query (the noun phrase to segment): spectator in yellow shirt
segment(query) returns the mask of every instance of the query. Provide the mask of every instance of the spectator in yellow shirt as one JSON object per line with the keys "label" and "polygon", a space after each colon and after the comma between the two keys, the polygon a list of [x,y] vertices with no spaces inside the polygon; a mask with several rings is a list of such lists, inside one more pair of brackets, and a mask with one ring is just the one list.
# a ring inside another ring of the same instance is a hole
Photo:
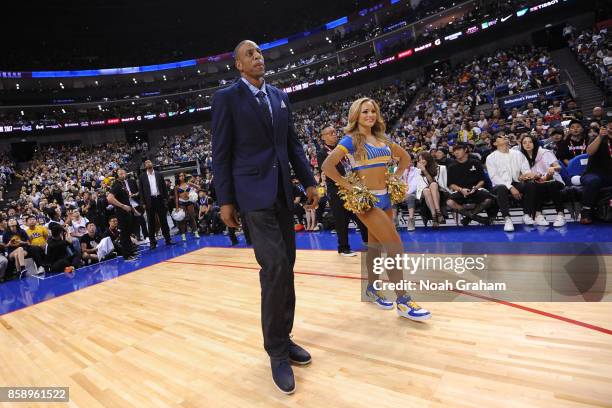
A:
{"label": "spectator in yellow shirt", "polygon": [[44,248],[47,242],[47,239],[49,235],[47,228],[37,223],[36,217],[32,215],[27,217],[27,227],[26,232],[30,240],[31,245],[39,247]]}

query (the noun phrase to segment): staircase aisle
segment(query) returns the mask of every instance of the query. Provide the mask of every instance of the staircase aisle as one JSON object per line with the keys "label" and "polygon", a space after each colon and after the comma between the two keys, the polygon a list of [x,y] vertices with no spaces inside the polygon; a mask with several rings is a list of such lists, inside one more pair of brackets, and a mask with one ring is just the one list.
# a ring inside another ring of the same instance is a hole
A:
{"label": "staircase aisle", "polygon": [[573,52],[568,48],[563,48],[551,52],[551,56],[553,61],[561,71],[567,71],[573,81],[576,94],[577,103],[585,116],[590,116],[594,106],[601,106],[604,99],[604,95],[600,88],[595,84],[581,63],[576,58]]}

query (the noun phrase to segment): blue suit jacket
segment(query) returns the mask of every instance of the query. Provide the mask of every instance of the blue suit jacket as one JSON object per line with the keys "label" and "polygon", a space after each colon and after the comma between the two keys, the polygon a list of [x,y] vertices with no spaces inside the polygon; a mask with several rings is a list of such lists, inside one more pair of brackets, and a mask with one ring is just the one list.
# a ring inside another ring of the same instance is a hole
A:
{"label": "blue suit jacket", "polygon": [[291,209],[292,189],[290,178],[290,164],[299,180],[305,188],[316,185],[310,166],[294,128],[291,111],[287,95],[275,87],[266,84],[266,88],[273,112],[273,126],[269,125],[262,116],[258,103],[248,87],[241,79],[229,86],[215,93],[212,105],[212,150],[214,183],[219,205],[236,204],[245,212],[272,207],[277,198],[280,174],[287,204]]}

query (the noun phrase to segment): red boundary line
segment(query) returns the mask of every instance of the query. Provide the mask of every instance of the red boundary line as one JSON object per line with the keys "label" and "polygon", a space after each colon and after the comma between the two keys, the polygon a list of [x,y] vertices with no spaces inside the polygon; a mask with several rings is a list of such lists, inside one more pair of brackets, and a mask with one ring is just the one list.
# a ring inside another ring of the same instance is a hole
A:
{"label": "red boundary line", "polygon": [[[465,291],[455,289],[452,291],[459,293],[489,301],[547,317],[586,328],[606,334],[612,335],[612,330],[558,315],[533,308],[498,299]],[[161,262],[168,263],[211,266],[233,268],[255,270],[259,270],[259,267],[254,267],[218,264],[206,263],[175,261],[163,261]],[[358,276],[340,275],[318,273],[314,272],[294,271],[295,274],[318,276],[324,277],[361,280],[364,279]]]}
{"label": "red boundary line", "polygon": [[[604,256],[612,256],[612,253],[590,254],[564,253],[552,253],[548,252],[544,253],[514,253],[510,252],[506,253],[487,253],[488,256],[532,256],[536,257],[547,256],[572,256],[576,257],[581,256],[593,256],[597,255]],[[413,251],[404,250],[403,253],[421,255],[419,254],[436,255],[447,255],[451,256],[458,255],[477,255],[480,253],[472,252],[453,253],[445,252],[435,252]],[[219,249],[246,250],[253,250],[252,246],[240,247],[233,247],[217,245],[212,245],[199,248],[198,249],[208,248]],[[300,251],[316,251],[337,252],[336,249],[304,248],[296,248]],[[354,250],[354,252],[365,252],[366,248],[363,248],[359,250]],[[531,244],[534,242],[523,242],[523,244]],[[506,244],[506,242],[493,242],[498,243]],[[480,242],[471,242],[477,244]],[[482,242],[481,244],[486,244],[486,242]]]}

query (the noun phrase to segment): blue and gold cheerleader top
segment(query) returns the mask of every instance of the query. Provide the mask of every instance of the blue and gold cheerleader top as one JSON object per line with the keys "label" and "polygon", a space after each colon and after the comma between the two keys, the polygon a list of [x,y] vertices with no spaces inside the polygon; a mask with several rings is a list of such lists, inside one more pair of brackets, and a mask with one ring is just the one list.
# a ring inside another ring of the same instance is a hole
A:
{"label": "blue and gold cheerleader top", "polygon": [[356,160],[353,155],[355,151],[355,148],[353,144],[352,136],[346,134],[341,140],[338,145],[347,154],[352,170],[359,170],[376,167],[385,167],[391,159],[391,150],[389,146],[379,147],[374,146],[368,143],[364,143],[364,147],[366,154],[366,158],[363,160]]}

